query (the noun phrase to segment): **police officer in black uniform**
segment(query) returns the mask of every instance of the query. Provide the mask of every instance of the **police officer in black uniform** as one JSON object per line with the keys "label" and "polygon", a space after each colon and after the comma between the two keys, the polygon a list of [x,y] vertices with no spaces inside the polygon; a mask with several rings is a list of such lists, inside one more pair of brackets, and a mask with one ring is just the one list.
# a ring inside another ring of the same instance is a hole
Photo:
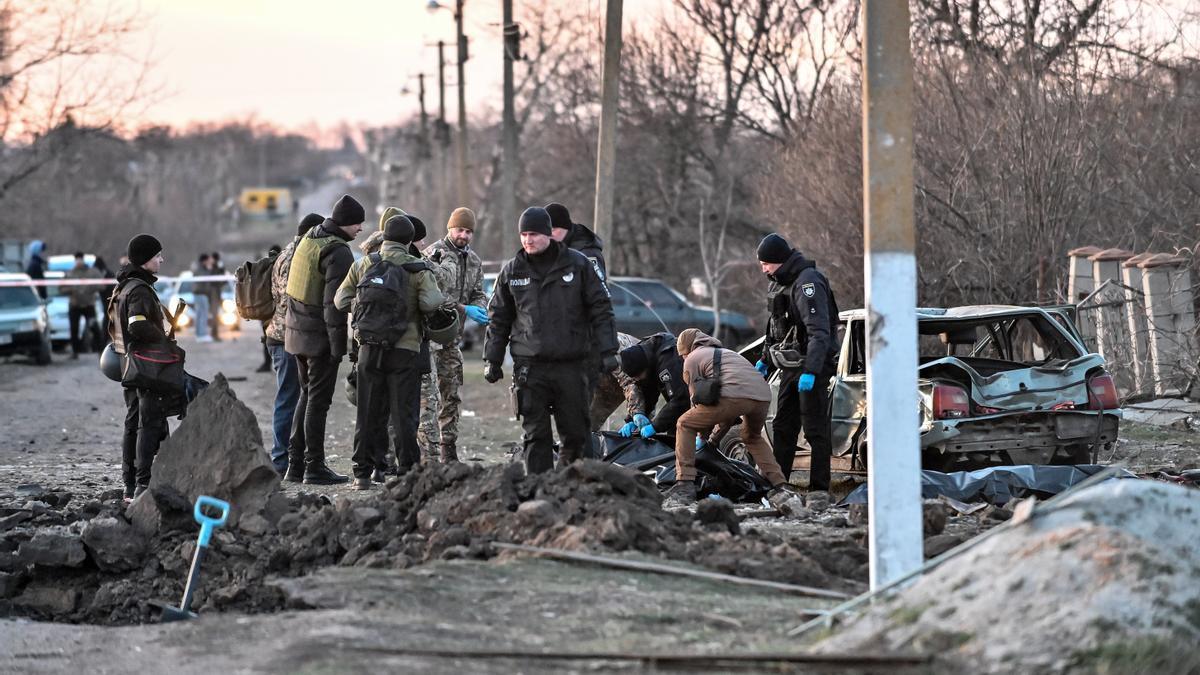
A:
{"label": "police officer in black uniform", "polygon": [[517,411],[522,418],[526,466],[529,473],[545,472],[553,467],[551,414],[562,440],[561,464],[579,459],[589,437],[588,381],[584,366],[595,340],[604,367],[610,372],[617,367],[617,341],[610,295],[591,260],[552,238],[551,218],[541,206],[524,210],[519,221],[522,250],[505,265],[498,277],[488,310],[489,318],[485,343],[485,379],[492,384],[501,379],[506,348],[514,360],[513,384]]}
{"label": "police officer in black uniform", "polygon": [[[110,338],[116,353],[123,356],[139,346],[161,345],[168,340],[167,326],[161,304],[154,287],[163,258],[161,242],[149,234],[139,234],[130,240],[127,247],[128,263],[117,274],[117,285],[108,309]],[[168,434],[165,405],[160,394],[149,389],[126,387],[123,395],[127,407],[122,447],[122,470],[124,482],[124,497],[129,500],[147,490],[151,476],[152,463],[162,441]]]}
{"label": "police officer in black uniform", "polygon": [[691,406],[688,386],[682,379],[683,361],[676,349],[676,336],[668,332],[662,332],[646,338],[637,344],[622,350],[619,354],[620,367],[624,373],[637,381],[647,414],[653,412],[660,396],[664,402],[651,419],[643,415],[631,415],[619,432],[629,438],[636,430],[644,439],[659,434],[675,435],[677,419]]}
{"label": "police officer in black uniform", "polygon": [[828,405],[828,384],[835,370],[836,351],[837,307],[827,279],[816,267],[814,262],[806,258],[780,235],[773,233],[763,238],[756,250],[761,268],[771,282],[768,291],[769,318],[762,357],[756,365],[765,378],[772,368],[781,371],[776,412],[773,423],[774,455],[785,476],[789,476],[793,466],[798,435],[802,429],[811,450],[810,491],[828,491],[830,486],[831,432]]}

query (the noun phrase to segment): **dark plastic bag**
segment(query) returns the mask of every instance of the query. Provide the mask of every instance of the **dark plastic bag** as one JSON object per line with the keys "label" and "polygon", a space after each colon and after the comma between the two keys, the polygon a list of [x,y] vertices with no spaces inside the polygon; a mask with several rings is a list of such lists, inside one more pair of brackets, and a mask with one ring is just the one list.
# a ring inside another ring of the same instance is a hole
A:
{"label": "dark plastic bag", "polygon": [[674,463],[674,448],[655,437],[644,439],[637,435],[627,438],[616,432],[605,431],[592,434],[597,451],[597,459],[642,471],[658,466],[666,462]]}
{"label": "dark plastic bag", "polygon": [[[766,496],[771,487],[767,480],[747,463],[726,457],[712,443],[706,443],[695,455],[698,478],[697,485],[697,497],[704,497],[715,494],[735,502],[757,502]],[[676,468],[673,462],[660,468],[656,474],[656,482],[660,485],[674,483],[676,478]]]}

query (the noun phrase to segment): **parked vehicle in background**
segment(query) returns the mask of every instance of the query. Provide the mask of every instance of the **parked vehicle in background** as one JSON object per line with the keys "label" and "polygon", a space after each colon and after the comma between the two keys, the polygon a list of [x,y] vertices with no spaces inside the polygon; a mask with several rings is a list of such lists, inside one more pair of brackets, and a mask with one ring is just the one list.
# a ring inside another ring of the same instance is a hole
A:
{"label": "parked vehicle in background", "polygon": [[[648,336],[665,330],[677,334],[687,328],[697,328],[712,333],[716,316],[712,308],[694,305],[680,293],[660,280],[640,277],[611,277],[606,281],[611,294],[617,331],[640,337]],[[722,310],[719,340],[733,348],[753,339],[758,333],[744,314]],[[482,338],[482,327],[469,322],[463,336],[463,349],[470,349],[475,341]],[[491,297],[497,273],[484,273],[484,292]]]}
{"label": "parked vehicle in background", "polygon": [[16,354],[26,354],[32,357],[38,365],[50,364],[52,357],[52,345],[48,310],[27,274],[20,273],[0,273],[0,282],[24,282],[21,286],[0,286],[0,357]]}
{"label": "parked vehicle in background", "polygon": [[[69,309],[70,305],[68,288],[59,286],[47,286],[47,296],[52,342],[56,348],[70,343]],[[45,275],[47,280],[65,278],[67,272],[74,268],[75,260],[73,255],[56,255],[48,257]],[[100,299],[100,294],[104,287],[96,286],[97,294],[95,300],[97,322],[104,316],[105,307]],[[95,255],[87,254],[84,257],[85,264],[90,268],[95,264]]]}
{"label": "parked vehicle in background", "polygon": [[[964,306],[951,309],[918,309],[919,355],[918,384],[922,458],[924,468],[947,471],[1016,464],[1091,464],[1093,453],[1117,440],[1120,419],[1119,396],[1102,355],[1087,352],[1067,308],[1003,306]],[[865,309],[842,312],[843,338],[836,373],[830,385],[830,409],[835,470],[863,471],[866,466],[866,392]],[[720,445],[736,456],[739,439],[732,433]],[[809,451],[802,441],[796,468],[807,468]],[[751,362],[759,357],[761,340],[742,351]],[[777,388],[778,374],[771,375],[772,388]]]}
{"label": "parked vehicle in background", "polygon": [[[195,283],[191,280],[192,272],[184,270],[174,281],[161,282],[155,287],[163,303],[173,315],[177,312],[180,303],[187,303],[187,309],[179,318],[176,324],[177,332],[182,332],[182,329],[195,325],[194,289]],[[232,281],[226,281],[222,286],[220,306],[218,314],[218,326],[239,332],[241,326],[241,321],[237,311]]]}

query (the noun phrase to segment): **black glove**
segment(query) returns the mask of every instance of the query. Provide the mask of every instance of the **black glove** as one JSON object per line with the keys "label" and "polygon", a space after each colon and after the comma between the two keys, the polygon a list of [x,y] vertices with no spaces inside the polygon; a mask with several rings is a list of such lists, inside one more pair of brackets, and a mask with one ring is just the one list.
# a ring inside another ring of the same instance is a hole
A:
{"label": "black glove", "polygon": [[602,373],[609,374],[607,373],[612,373],[618,369],[619,365],[617,357],[613,354],[608,354],[602,357],[601,368]]}
{"label": "black glove", "polygon": [[492,362],[488,362],[485,364],[484,375],[485,380],[489,383],[495,383],[503,378],[503,371],[500,364]]}
{"label": "black glove", "polygon": [[442,259],[444,253],[440,248],[431,254],[430,259],[431,260],[436,263],[440,263]]}

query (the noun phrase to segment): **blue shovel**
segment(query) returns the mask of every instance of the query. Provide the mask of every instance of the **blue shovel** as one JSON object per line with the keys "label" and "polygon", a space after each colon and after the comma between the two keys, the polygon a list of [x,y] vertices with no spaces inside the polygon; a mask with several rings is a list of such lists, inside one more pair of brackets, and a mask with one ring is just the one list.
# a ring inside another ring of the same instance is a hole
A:
{"label": "blue shovel", "polygon": [[[228,517],[230,506],[227,502],[208,496],[201,495],[196,501],[193,512],[194,518],[201,526],[196,549],[181,603],[179,607],[167,606],[162,607],[161,620],[163,623],[197,618],[197,614],[190,610],[190,605],[198,580],[199,572],[205,549],[208,547],[214,528],[224,525]],[[220,512],[219,517],[211,517],[205,514],[201,508],[207,505]]]}

